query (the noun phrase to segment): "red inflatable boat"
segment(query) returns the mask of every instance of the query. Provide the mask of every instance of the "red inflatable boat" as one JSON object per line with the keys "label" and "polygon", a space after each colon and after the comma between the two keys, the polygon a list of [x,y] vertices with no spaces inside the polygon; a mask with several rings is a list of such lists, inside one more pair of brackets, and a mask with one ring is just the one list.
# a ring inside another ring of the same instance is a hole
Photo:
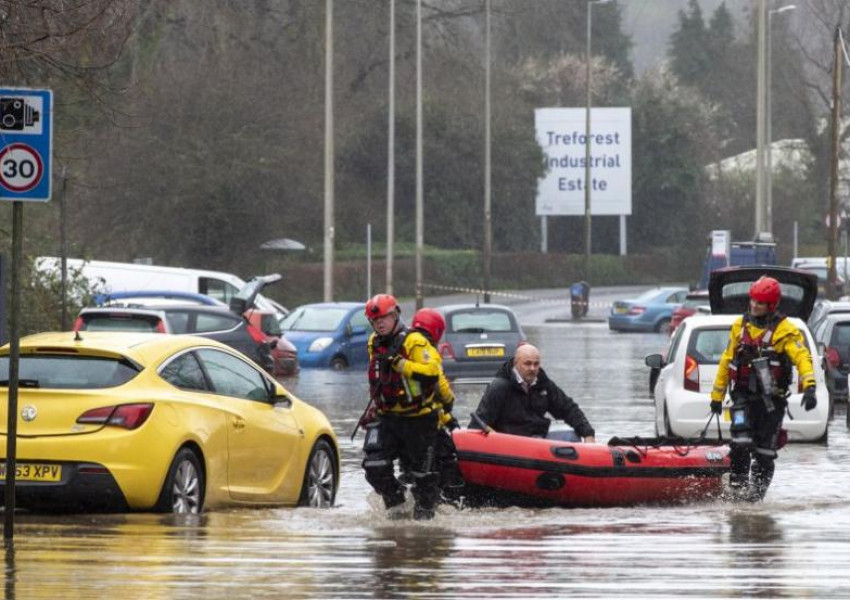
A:
{"label": "red inflatable boat", "polygon": [[466,483],[464,494],[474,504],[557,505],[571,507],[604,507],[640,504],[671,504],[716,498],[722,491],[721,475],[729,471],[728,446],[692,444],[685,441],[632,438],[614,438],[607,444],[586,444],[510,435],[471,429],[452,432],[461,472]]}

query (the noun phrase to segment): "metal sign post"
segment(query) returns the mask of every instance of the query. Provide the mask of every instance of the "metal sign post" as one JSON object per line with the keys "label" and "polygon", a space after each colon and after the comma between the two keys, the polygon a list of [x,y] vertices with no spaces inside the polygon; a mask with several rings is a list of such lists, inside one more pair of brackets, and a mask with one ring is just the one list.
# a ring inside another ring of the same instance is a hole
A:
{"label": "metal sign post", "polygon": [[6,461],[2,466],[5,481],[4,492],[4,540],[12,541],[14,528],[16,461],[17,408],[20,337],[20,273],[23,256],[23,205],[25,201],[46,202],[50,199],[52,175],[52,134],[53,98],[51,90],[22,88],[0,88],[0,200],[13,202],[10,344],[8,386]]}

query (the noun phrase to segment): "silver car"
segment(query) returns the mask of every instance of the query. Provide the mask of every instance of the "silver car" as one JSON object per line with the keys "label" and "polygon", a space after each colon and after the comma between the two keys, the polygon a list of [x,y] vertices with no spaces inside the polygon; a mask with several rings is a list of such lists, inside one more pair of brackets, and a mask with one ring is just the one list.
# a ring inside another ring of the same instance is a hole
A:
{"label": "silver car", "polygon": [[448,378],[489,381],[503,362],[514,355],[518,345],[527,339],[513,311],[506,306],[491,304],[458,304],[436,307],[438,311],[445,317],[446,329],[438,345],[443,361],[444,370]]}

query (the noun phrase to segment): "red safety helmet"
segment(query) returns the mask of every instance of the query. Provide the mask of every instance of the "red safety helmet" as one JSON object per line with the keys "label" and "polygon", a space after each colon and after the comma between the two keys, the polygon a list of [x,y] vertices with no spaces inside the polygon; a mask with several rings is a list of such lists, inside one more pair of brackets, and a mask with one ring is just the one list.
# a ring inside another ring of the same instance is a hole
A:
{"label": "red safety helmet", "polygon": [[781,297],[781,290],[779,282],[771,277],[763,276],[751,285],[749,292],[749,297],[753,300],[767,304],[770,311],[774,311],[778,305]]}
{"label": "red safety helmet", "polygon": [[387,294],[377,294],[368,301],[365,306],[365,314],[370,321],[384,316],[393,312],[400,313],[401,311],[394,296]]}
{"label": "red safety helmet", "polygon": [[437,343],[442,336],[445,329],[445,321],[442,315],[436,310],[429,308],[423,308],[416,312],[412,320],[411,326],[415,329],[423,330],[431,339],[432,343]]}

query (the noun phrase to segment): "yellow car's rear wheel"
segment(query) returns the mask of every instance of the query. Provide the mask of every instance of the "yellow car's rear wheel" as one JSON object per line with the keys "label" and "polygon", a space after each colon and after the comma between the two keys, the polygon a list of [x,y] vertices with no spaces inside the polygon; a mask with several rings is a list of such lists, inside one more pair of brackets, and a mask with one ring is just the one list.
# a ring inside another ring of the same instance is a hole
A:
{"label": "yellow car's rear wheel", "polygon": [[178,514],[199,514],[203,508],[205,485],[204,473],[200,465],[200,461],[195,452],[188,448],[182,448],[176,455],[172,462],[155,509],[158,512],[168,512]]}

